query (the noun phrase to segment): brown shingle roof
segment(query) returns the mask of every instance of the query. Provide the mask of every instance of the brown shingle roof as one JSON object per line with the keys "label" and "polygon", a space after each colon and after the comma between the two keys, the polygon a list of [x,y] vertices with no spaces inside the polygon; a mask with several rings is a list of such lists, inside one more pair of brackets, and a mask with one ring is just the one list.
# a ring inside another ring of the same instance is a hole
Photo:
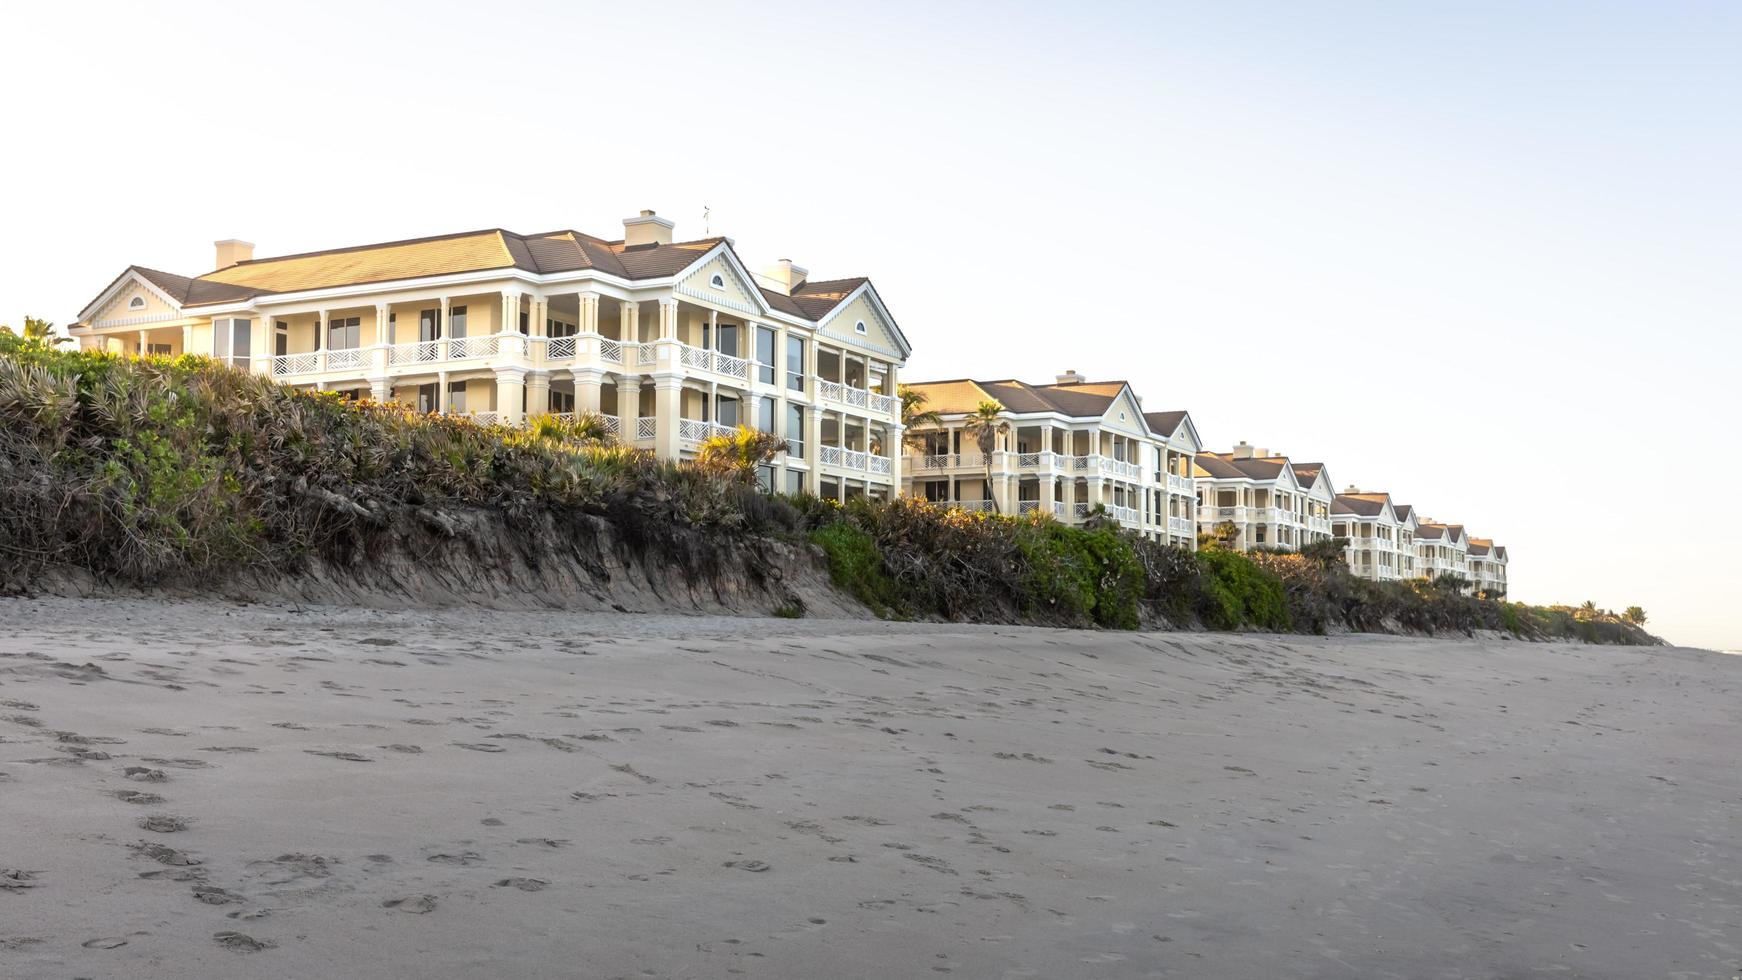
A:
{"label": "brown shingle roof", "polygon": [[1400,522],[1407,522],[1413,510],[1412,505],[1402,504],[1393,504],[1393,510],[1395,515]]}
{"label": "brown shingle roof", "polygon": [[1376,517],[1382,512],[1389,499],[1388,494],[1380,493],[1359,493],[1357,494],[1337,494],[1334,499],[1334,512],[1343,512],[1365,517]]}
{"label": "brown shingle roof", "polygon": [[1149,412],[1144,413],[1144,417],[1151,431],[1159,435],[1170,436],[1178,429],[1188,413],[1184,410],[1177,411]]}
{"label": "brown shingle roof", "polygon": [[1021,414],[1054,412],[1072,418],[1094,418],[1103,415],[1127,385],[1124,381],[1117,381],[1059,385],[1033,385],[1011,379],[992,381],[973,381],[966,378],[946,381],[914,382],[908,386],[927,395],[929,407],[946,414],[972,412],[979,402],[988,399],[996,400],[1010,412]]}
{"label": "brown shingle roof", "polygon": [[802,283],[789,298],[805,318],[819,321],[855,290],[869,280],[863,277]]}
{"label": "brown shingle roof", "polygon": [[1443,525],[1429,524],[1422,524],[1417,531],[1417,536],[1418,540],[1438,540],[1444,537],[1444,529]]}
{"label": "brown shingle roof", "polygon": [[[566,229],[527,236],[497,228],[250,260],[193,278],[130,266],[185,307],[240,301],[259,295],[470,272],[513,269],[544,273],[591,269],[632,280],[664,278],[680,272],[727,240],[719,236],[686,242],[631,246]],[[761,289],[772,308],[796,317],[817,321],[866,281],[865,277],[805,283],[792,298]]]}

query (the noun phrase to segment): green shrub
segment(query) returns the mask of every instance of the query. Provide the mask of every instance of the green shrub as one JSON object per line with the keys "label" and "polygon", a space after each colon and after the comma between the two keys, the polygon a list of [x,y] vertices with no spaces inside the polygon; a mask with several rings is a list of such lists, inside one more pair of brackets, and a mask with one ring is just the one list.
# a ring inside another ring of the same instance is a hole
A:
{"label": "green shrub", "polygon": [[1144,594],[1145,579],[1131,544],[1109,528],[1078,529],[1047,521],[1021,524],[1015,541],[1022,560],[1018,589],[1019,603],[1024,611],[1051,619],[1085,621],[1105,628],[1134,629],[1139,626],[1139,603]]}
{"label": "green shrub", "polygon": [[857,598],[878,615],[886,617],[898,611],[899,600],[898,591],[884,570],[882,557],[876,542],[867,532],[844,522],[836,522],[811,532],[810,539],[824,551],[831,580],[837,587]]}
{"label": "green shrub", "polygon": [[1205,624],[1215,629],[1237,629],[1249,627],[1267,630],[1287,630],[1291,628],[1282,582],[1245,554],[1220,548],[1212,548],[1199,553],[1198,559],[1204,570],[1202,599],[1198,608]]}

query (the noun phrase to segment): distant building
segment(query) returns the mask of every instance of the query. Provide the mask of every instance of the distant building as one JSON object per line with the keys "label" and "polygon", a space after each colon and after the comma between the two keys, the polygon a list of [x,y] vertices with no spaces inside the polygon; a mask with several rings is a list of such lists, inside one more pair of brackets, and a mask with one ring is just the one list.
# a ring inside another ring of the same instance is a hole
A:
{"label": "distant building", "polygon": [[[909,455],[902,472],[907,493],[964,509],[996,509],[1008,515],[1038,510],[1067,523],[1081,522],[1097,507],[1124,526],[1145,536],[1195,548],[1193,459],[1202,446],[1188,412],[1144,412],[1139,398],[1125,381],[1089,382],[1071,371],[1050,384],[1030,384],[1014,380],[980,381],[967,379],[915,382],[908,387],[926,398],[924,408],[940,413],[943,425],[908,433]],[[983,457],[968,418],[986,401],[1001,406],[991,459]]]}

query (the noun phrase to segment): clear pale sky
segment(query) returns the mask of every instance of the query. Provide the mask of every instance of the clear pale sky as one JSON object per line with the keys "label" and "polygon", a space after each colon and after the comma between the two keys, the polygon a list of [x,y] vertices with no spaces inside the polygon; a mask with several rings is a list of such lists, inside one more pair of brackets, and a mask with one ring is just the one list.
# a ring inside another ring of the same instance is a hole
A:
{"label": "clear pale sky", "polygon": [[1197,3],[1087,4],[548,3],[232,3],[8,4],[0,9],[7,64],[0,119],[7,141],[0,192],[0,323],[31,313],[64,323],[130,262],[193,275],[211,268],[213,239],[243,237],[266,255],[496,226],[529,233],[567,226],[615,238],[622,217],[646,206],[677,220],[679,237],[700,237],[703,206],[753,266],[788,256],[822,277],[870,274],[916,348],[904,378],[1048,378],[1065,369],[1132,381],[1150,409],[1188,408],[1212,449],[1243,440],[1327,464],[1339,485],[1380,491],[1510,546],[1515,599],[1645,606],[1653,628],[1681,643],[1742,649],[1742,462],[1738,324],[1742,300],[1742,6],[1733,2]]}

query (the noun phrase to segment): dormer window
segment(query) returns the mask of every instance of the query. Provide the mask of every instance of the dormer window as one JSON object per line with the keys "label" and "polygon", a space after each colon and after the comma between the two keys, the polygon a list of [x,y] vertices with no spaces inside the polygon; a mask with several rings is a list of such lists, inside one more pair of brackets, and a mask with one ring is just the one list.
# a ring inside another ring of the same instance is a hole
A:
{"label": "dormer window", "polygon": [[713,289],[725,289],[725,281],[721,274],[716,273],[711,278],[709,284]]}
{"label": "dormer window", "polygon": [[855,331],[860,334],[868,334],[868,329],[866,323],[863,321],[857,321],[855,325]]}
{"label": "dormer window", "polygon": [[142,296],[136,295],[128,302],[128,310],[143,310],[146,306],[146,302]]}

